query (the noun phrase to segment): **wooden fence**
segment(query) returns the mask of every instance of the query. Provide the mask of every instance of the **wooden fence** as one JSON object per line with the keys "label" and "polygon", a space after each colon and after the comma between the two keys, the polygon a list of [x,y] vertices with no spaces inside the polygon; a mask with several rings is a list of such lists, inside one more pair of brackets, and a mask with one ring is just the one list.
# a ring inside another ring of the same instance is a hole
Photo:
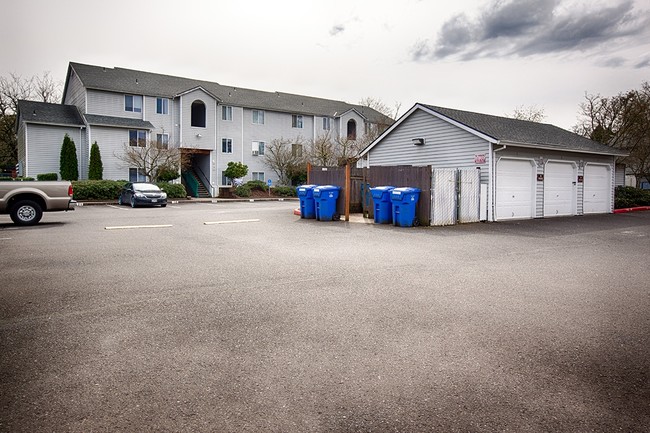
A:
{"label": "wooden fence", "polygon": [[[337,212],[341,215],[346,215],[363,212],[364,216],[374,219],[374,204],[368,188],[379,186],[412,187],[419,188],[421,192],[417,208],[417,217],[422,225],[429,225],[431,213],[431,190],[432,172],[430,166],[376,166],[368,168],[349,168],[349,178],[346,174],[347,167],[325,167],[308,165],[308,183],[319,185],[333,185],[341,187],[340,197],[337,204]],[[346,201],[346,185],[349,190],[349,202]]]}

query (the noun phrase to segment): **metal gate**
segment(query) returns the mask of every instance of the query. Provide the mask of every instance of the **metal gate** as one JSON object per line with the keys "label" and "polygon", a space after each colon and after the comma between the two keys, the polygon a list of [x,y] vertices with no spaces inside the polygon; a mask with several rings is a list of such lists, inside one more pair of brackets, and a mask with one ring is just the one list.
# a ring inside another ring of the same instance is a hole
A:
{"label": "metal gate", "polygon": [[432,206],[431,225],[437,226],[452,225],[459,223],[479,222],[480,218],[480,170],[472,169],[434,169],[432,175]]}

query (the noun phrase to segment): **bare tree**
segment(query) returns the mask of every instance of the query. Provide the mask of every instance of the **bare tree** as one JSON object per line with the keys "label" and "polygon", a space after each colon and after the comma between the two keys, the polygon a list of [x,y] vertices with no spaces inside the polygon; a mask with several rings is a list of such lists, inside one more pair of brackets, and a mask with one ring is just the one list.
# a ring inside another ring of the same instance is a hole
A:
{"label": "bare tree", "polygon": [[165,171],[182,169],[190,164],[189,157],[189,152],[181,152],[181,149],[177,147],[170,147],[154,141],[139,141],[132,143],[124,143],[122,153],[114,153],[114,157],[123,162],[125,167],[136,167],[149,181],[154,182],[158,181],[159,176]]}
{"label": "bare tree", "polygon": [[612,97],[604,97],[600,95],[585,94],[585,100],[580,106],[580,113],[579,122],[574,128],[575,132],[594,140],[613,147],[624,150],[630,154],[621,160],[637,178],[637,188],[643,178],[650,179],[650,86],[649,82],[643,82],[641,89],[624,92]]}
{"label": "bare tree", "polygon": [[298,137],[294,140],[281,138],[272,140],[270,144],[266,146],[265,150],[264,159],[266,165],[274,171],[278,177],[278,183],[281,185],[290,185],[291,181],[291,174],[299,172],[306,162],[305,141],[302,137]]}
{"label": "bare tree", "polygon": [[381,99],[372,97],[365,97],[359,101],[359,105],[371,108],[384,115],[394,120],[397,118],[401,107],[401,103],[395,102],[394,107],[390,107],[384,103]]}
{"label": "bare tree", "polygon": [[511,114],[506,116],[514,119],[531,121],[541,123],[539,122],[543,122],[546,117],[544,113],[545,109],[533,105],[529,106],[520,105],[515,108]]}
{"label": "bare tree", "polygon": [[337,163],[336,150],[336,146],[329,133],[318,137],[311,143],[310,151],[307,156],[308,159],[312,164],[320,166],[332,166]]}

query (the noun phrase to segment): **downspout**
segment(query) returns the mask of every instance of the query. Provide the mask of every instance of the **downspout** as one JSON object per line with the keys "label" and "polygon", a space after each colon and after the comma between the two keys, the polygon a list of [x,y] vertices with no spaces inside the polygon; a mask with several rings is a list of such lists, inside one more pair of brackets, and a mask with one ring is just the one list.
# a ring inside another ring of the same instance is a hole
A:
{"label": "downspout", "polygon": [[183,113],[183,103],[182,101],[183,97],[181,94],[180,98],[179,107],[179,147],[182,147],[182,133],[183,117],[182,119]]}
{"label": "downspout", "polygon": [[[90,155],[90,143],[87,143],[87,147],[88,151],[87,158],[79,158],[79,160],[84,162],[85,167],[82,167],[82,179],[84,178],[83,175],[85,172],[85,178],[89,177],[88,176],[88,171],[89,161],[88,159]],[[80,146],[79,145],[80,152],[83,147],[82,144],[82,131],[84,128],[84,126],[80,126],[79,129],[79,138]]]}
{"label": "downspout", "polygon": [[210,179],[209,179],[211,190],[211,196],[215,198],[214,181],[213,183],[214,178],[213,173],[216,169],[218,160],[217,161],[218,155],[218,130],[219,132],[218,123],[218,114],[219,110],[218,109],[219,105],[218,101],[215,101],[215,121],[214,126],[215,124],[214,145],[214,154],[213,152],[214,163],[210,160],[210,168],[209,173]]}
{"label": "downspout", "polygon": [[241,126],[241,159],[242,165],[244,162],[244,117],[245,109],[246,108],[242,107]]}
{"label": "downspout", "polygon": [[501,148],[493,150],[493,144],[501,144],[497,141],[496,143],[489,142],[489,148],[491,160],[489,166],[490,190],[488,207],[490,215],[488,215],[490,221],[495,221],[495,210],[494,203],[496,196],[496,179],[494,175],[496,168],[496,153],[503,150],[507,147],[505,144]]}

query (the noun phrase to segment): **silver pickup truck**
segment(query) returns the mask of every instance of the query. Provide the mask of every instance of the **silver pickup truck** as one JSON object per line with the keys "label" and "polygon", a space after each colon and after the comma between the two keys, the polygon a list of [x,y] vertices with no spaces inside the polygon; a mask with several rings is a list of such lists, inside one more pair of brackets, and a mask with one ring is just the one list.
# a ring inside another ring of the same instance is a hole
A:
{"label": "silver pickup truck", "polygon": [[15,224],[24,226],[37,224],[41,220],[43,212],[65,211],[73,210],[76,203],[72,198],[73,192],[71,183],[67,181],[1,181],[0,186],[0,214],[9,214]]}

